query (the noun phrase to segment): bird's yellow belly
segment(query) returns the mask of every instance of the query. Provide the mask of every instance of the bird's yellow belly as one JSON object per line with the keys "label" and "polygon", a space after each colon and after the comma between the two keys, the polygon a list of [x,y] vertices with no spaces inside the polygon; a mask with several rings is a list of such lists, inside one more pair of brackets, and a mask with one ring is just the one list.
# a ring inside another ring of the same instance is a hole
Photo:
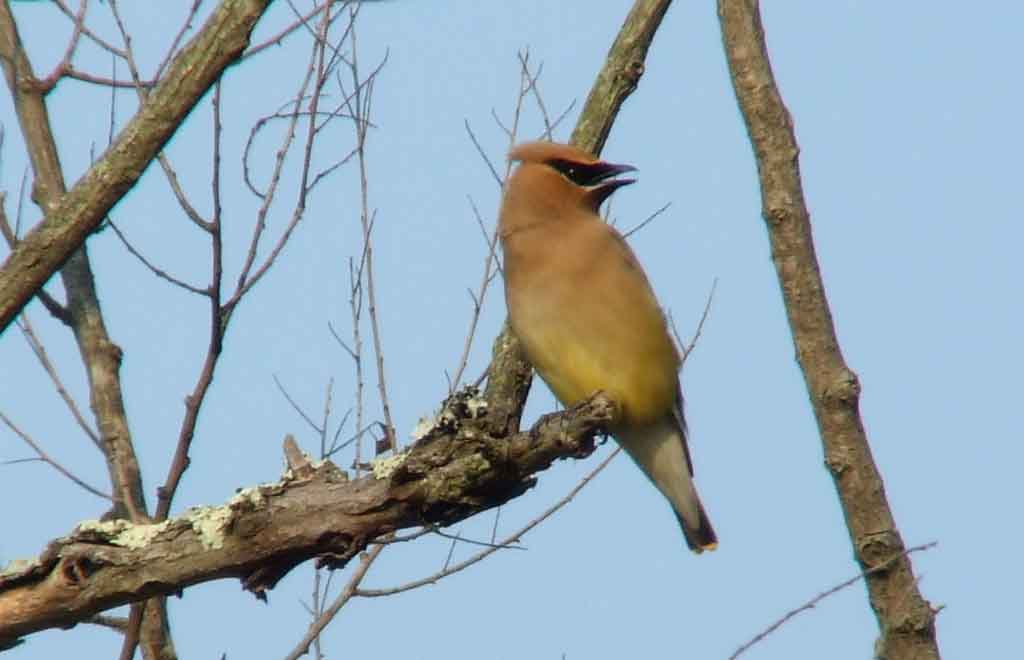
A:
{"label": "bird's yellow belly", "polygon": [[622,423],[639,424],[653,422],[673,409],[678,386],[675,351],[669,338],[647,333],[632,335],[619,329],[570,323],[562,325],[548,323],[525,333],[517,333],[524,342],[528,357],[558,399],[566,406],[572,406],[601,390],[621,407]]}

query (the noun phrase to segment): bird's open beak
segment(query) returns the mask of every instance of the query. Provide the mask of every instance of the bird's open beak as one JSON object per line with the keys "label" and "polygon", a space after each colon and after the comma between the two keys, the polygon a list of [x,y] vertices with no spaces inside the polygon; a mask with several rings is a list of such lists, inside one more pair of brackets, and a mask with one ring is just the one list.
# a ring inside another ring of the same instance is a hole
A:
{"label": "bird's open beak", "polygon": [[631,184],[637,180],[630,178],[624,179],[608,180],[621,174],[628,172],[637,171],[636,167],[629,165],[600,162],[594,164],[591,168],[592,175],[587,183],[588,188],[603,183],[606,185],[612,183],[617,183],[616,187]]}
{"label": "bird's open beak", "polygon": [[628,172],[637,171],[635,167],[630,165],[599,162],[592,166],[593,175],[587,183],[588,194],[596,209],[613,193],[619,188],[636,182],[636,178],[614,178],[619,175]]}

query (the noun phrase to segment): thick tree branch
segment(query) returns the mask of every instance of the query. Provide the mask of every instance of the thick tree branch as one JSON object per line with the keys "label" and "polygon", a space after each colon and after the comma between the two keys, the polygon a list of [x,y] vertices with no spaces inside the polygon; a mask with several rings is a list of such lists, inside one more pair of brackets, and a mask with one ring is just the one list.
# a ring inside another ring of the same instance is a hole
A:
{"label": "thick tree branch", "polygon": [[[132,186],[195,105],[229,65],[236,61],[248,44],[251,31],[269,4],[269,0],[223,0],[200,31],[171,63],[166,74],[111,146],[66,195],[46,209],[46,218],[21,241],[0,269],[0,331],[6,328],[29,300],[100,224],[109,210]],[[22,49],[9,7],[3,2],[0,6],[0,58],[17,107],[22,103],[27,91],[38,85],[25,58],[18,55]],[[19,119],[26,137],[40,129],[34,124],[26,125],[19,108]]]}
{"label": "thick tree branch", "polygon": [[407,452],[379,462],[378,475],[351,480],[329,461],[297,474],[290,471],[277,483],[243,490],[224,506],[194,508],[182,516],[153,525],[134,525],[124,520],[83,523],[67,536],[54,540],[38,558],[8,567],[0,573],[0,649],[14,642],[18,637],[47,628],[74,625],[112,607],[158,595],[172,594],[192,584],[229,577],[241,577],[244,587],[261,597],[295,566],[317,556],[321,564],[339,568],[380,537],[397,530],[428,524],[445,526],[504,503],[530,489],[536,481],[535,473],[549,467],[556,459],[587,456],[593,451],[595,435],[603,432],[615,415],[615,405],[600,395],[565,412],[544,417],[531,430],[510,435],[497,432],[485,403],[471,388],[455,395],[446,402],[433,427]]}
{"label": "thick tree branch", "polygon": [[[870,602],[882,630],[875,656],[890,660],[939,658],[933,610],[920,594],[904,544],[889,507],[880,474],[874,462],[859,413],[860,386],[857,377],[845,364],[836,336],[815,253],[809,214],[804,201],[793,124],[779,94],[769,62],[758,7],[756,0],[718,0],[718,11],[733,85],[755,153],[760,181],[764,218],[798,358],[822,438],[826,462],[836,486],[858,562],[865,571]],[[893,557],[899,557],[885,571],[872,569]]]}
{"label": "thick tree branch", "polygon": [[[570,139],[571,143],[594,154],[600,153],[623,103],[636,88],[644,72],[646,55],[656,32],[672,0],[637,0],[627,16],[595,81]],[[510,431],[516,429],[531,385],[532,369],[522,354],[519,343],[506,323],[493,345],[485,397],[491,406],[494,416],[505,420],[505,428]]]}

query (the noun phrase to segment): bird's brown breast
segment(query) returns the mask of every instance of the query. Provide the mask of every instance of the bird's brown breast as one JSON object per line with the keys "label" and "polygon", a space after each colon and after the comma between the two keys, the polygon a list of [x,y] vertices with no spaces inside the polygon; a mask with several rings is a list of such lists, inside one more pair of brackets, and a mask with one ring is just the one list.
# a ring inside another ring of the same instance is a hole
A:
{"label": "bird's brown breast", "polygon": [[602,390],[622,406],[624,420],[632,424],[653,421],[673,408],[677,392],[677,353],[649,284],[628,247],[614,231],[595,217],[567,218],[553,226],[538,227],[517,233],[506,240],[505,262],[506,292],[510,322],[536,369],[562,403],[569,406]]}

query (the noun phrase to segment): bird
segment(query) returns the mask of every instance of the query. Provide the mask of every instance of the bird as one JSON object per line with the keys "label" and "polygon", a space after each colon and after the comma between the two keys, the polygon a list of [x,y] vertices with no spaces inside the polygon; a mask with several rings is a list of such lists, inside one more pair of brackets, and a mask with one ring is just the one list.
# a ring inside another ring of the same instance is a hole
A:
{"label": "bird", "polygon": [[637,180],[618,176],[637,168],[606,162],[572,145],[537,140],[512,147],[508,161],[519,163],[504,183],[498,229],[503,255],[503,272],[509,324],[533,367],[561,403],[568,408],[602,391],[618,405],[618,412],[609,432],[672,506],[689,549],[697,553],[717,548],[717,537],[695,488],[679,379],[681,355],[668,330],[666,319],[642,266],[622,235],[599,216],[600,205],[617,190]]}

